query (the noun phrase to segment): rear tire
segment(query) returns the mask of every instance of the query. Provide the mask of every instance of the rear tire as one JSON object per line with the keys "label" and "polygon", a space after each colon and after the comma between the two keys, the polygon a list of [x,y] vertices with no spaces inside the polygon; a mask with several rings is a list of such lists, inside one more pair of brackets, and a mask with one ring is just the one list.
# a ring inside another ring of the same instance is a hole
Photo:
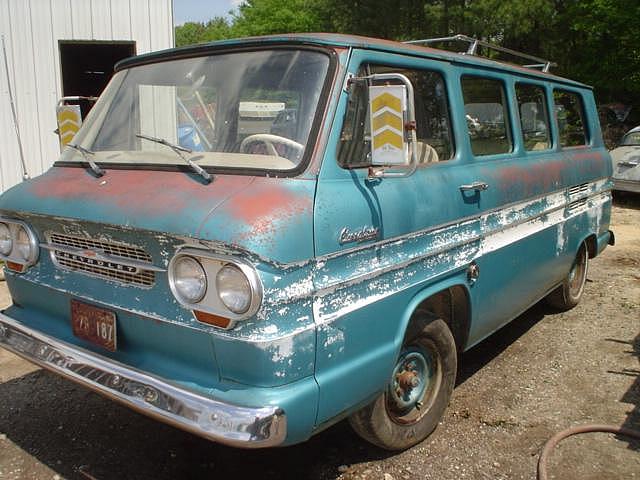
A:
{"label": "rear tire", "polygon": [[432,433],[441,419],[448,405],[455,382],[457,367],[457,356],[455,340],[446,323],[424,310],[416,310],[406,333],[402,347],[389,383],[382,394],[370,404],[353,414],[349,419],[352,428],[365,440],[384,449],[391,450],[404,450],[422,441]]}
{"label": "rear tire", "polygon": [[586,243],[582,242],[573,264],[569,273],[560,286],[546,297],[546,300],[549,305],[559,310],[564,311],[570,310],[578,304],[583,294],[587,276],[589,259]]}

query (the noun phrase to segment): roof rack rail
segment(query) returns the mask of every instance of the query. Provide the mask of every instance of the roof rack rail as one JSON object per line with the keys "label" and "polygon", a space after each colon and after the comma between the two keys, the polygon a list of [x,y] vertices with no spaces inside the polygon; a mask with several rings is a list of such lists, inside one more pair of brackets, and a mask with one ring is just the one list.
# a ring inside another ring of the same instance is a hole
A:
{"label": "roof rack rail", "polygon": [[478,47],[482,46],[490,50],[505,53],[512,56],[536,63],[521,65],[526,68],[539,69],[545,73],[549,72],[551,67],[557,64],[547,60],[503,47],[461,34],[458,34],[453,36],[427,39],[405,41],[404,44],[429,45],[436,43],[457,42],[463,42],[469,44],[466,51],[457,52],[463,54],[481,56],[478,52]]}

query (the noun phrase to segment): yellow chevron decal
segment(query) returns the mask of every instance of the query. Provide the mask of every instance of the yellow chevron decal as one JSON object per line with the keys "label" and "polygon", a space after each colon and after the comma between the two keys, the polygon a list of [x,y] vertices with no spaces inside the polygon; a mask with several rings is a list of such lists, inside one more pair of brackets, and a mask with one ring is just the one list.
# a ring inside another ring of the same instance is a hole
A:
{"label": "yellow chevron decal", "polygon": [[390,144],[398,149],[402,149],[403,145],[403,139],[401,135],[396,133],[391,130],[387,129],[373,137],[374,149],[378,149],[386,144]]}
{"label": "yellow chevron decal", "polygon": [[372,119],[374,132],[385,126],[391,127],[399,131],[402,131],[402,118],[388,111],[385,111]]}
{"label": "yellow chevron decal", "polygon": [[79,123],[75,121],[70,120],[66,120],[58,124],[60,128],[65,127],[63,126],[70,125],[79,126]]}
{"label": "yellow chevron decal", "polygon": [[400,113],[402,110],[402,106],[401,99],[387,92],[385,92],[377,97],[371,102],[372,106],[372,111],[374,114],[380,110],[386,107],[390,108],[390,109]]}
{"label": "yellow chevron decal", "polygon": [[68,123],[59,127],[59,131],[60,135],[63,135],[69,132],[77,133],[80,127],[78,124]]}
{"label": "yellow chevron decal", "polygon": [[59,107],[58,108],[56,113],[58,126],[59,138],[61,146],[62,148],[71,141],[80,128],[82,121],[79,105],[67,105]]}
{"label": "yellow chevron decal", "polygon": [[63,133],[60,137],[62,146],[63,145],[66,145],[74,138],[75,134],[75,132],[68,132],[64,134]]}
{"label": "yellow chevron decal", "polygon": [[76,123],[80,121],[79,114],[78,112],[72,109],[60,109],[57,115],[58,123],[61,123],[67,120],[70,120]]}

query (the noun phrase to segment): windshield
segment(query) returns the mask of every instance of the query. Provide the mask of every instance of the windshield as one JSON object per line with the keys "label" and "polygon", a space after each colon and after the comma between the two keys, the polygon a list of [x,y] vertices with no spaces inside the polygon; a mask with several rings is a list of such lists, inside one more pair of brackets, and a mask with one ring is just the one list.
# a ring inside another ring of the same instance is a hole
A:
{"label": "windshield", "polygon": [[640,131],[635,131],[637,132],[630,132],[625,135],[622,140],[620,144],[622,146],[636,146],[640,145]]}
{"label": "windshield", "polygon": [[[152,165],[184,165],[184,160],[159,139],[182,148],[185,155],[199,166],[210,167],[278,170],[283,171],[295,169],[300,163],[308,144],[314,140],[309,138],[329,65],[329,56],[318,51],[275,49],[222,54],[139,66],[117,72],[73,141],[90,152],[95,162],[105,164]],[[77,149],[66,149],[61,156],[62,161],[87,161]]]}

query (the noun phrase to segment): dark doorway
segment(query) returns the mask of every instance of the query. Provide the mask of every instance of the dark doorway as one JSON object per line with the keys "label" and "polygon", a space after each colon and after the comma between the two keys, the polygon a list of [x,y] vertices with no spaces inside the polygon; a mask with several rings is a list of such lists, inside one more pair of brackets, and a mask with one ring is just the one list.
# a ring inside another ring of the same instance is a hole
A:
{"label": "dark doorway", "polygon": [[[123,42],[79,42],[59,41],[62,81],[62,88],[63,96],[99,96],[113,75],[114,64],[123,59],[136,54],[135,42],[131,41]],[[83,119],[92,105],[91,102],[81,101]]]}

